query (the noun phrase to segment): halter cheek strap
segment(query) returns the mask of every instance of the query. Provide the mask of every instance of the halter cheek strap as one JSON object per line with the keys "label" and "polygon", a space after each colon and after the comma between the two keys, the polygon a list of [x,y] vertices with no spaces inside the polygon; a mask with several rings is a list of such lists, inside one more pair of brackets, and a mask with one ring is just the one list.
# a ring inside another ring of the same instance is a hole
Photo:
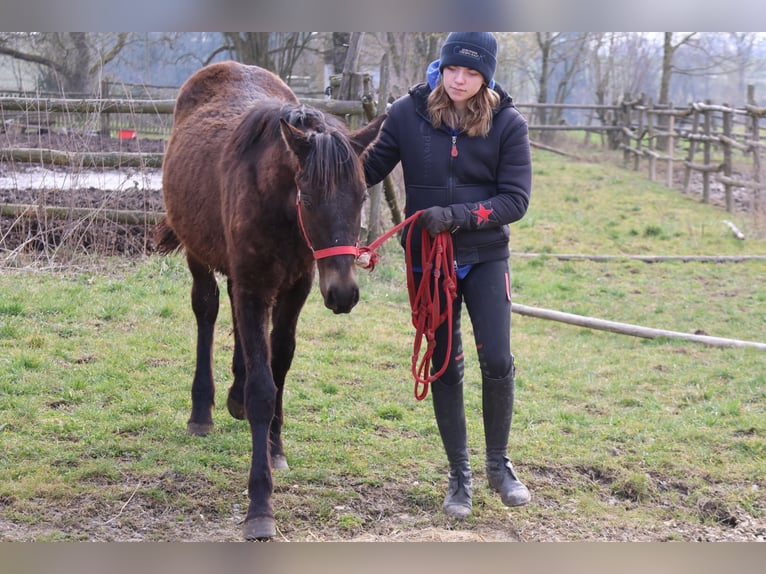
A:
{"label": "halter cheek strap", "polygon": [[305,227],[302,216],[301,201],[301,191],[296,181],[297,190],[296,201],[296,206],[299,224],[307,245],[313,253],[314,259],[318,260],[329,257],[340,255],[351,255],[357,258],[360,254],[358,244],[353,245],[337,246],[316,250],[314,249]]}

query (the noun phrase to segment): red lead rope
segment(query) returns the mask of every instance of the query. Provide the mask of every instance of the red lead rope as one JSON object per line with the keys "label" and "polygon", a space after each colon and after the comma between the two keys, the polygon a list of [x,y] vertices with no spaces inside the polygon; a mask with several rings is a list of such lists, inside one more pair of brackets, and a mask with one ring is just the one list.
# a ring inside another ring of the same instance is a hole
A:
{"label": "red lead rope", "polygon": [[[422,400],[427,396],[430,383],[439,378],[447,368],[450,359],[452,343],[452,331],[453,303],[456,297],[457,286],[452,237],[448,232],[442,232],[432,238],[426,230],[422,229],[422,244],[421,261],[422,277],[419,287],[415,288],[411,244],[414,226],[410,226],[406,237],[405,250],[408,292],[412,315],[412,322],[416,331],[413,345],[412,372],[415,382],[414,394],[417,400]],[[402,228],[419,217],[421,211],[418,211],[382,235],[368,246],[360,247],[357,263],[364,268],[372,271],[379,259],[376,249]],[[448,341],[444,364],[431,376],[430,367],[436,344],[435,339],[435,331],[446,319],[448,323]],[[439,285],[445,295],[444,299],[445,309],[441,308],[441,299],[439,295]],[[420,357],[424,337],[426,342],[422,358]]]}
{"label": "red lead rope", "polygon": [[[415,399],[422,400],[427,396],[430,383],[438,379],[444,372],[449,364],[452,347],[452,333],[453,303],[457,295],[457,282],[454,262],[452,236],[447,232],[438,233],[433,239],[425,229],[422,230],[422,247],[421,260],[422,276],[419,286],[415,288],[414,274],[411,258],[411,241],[413,229],[411,226],[406,239],[407,283],[412,315],[412,321],[416,331],[413,348],[412,365],[412,373],[415,379]],[[430,367],[436,344],[435,333],[437,329],[446,319],[448,327],[447,347],[444,362],[440,369],[432,374]],[[444,300],[445,310],[441,308],[440,286],[445,296]],[[420,354],[424,337],[426,341],[426,347],[421,359]]]}
{"label": "red lead rope", "polygon": [[[427,396],[430,383],[439,378],[447,368],[450,358],[452,343],[452,330],[453,304],[456,297],[457,285],[454,262],[452,236],[447,232],[441,232],[432,239],[426,230],[422,229],[422,249],[421,260],[422,278],[417,290],[415,286],[411,248],[411,242],[414,226],[410,226],[406,239],[406,251],[407,284],[413,322],[416,332],[413,346],[412,373],[415,379],[414,395],[417,400],[422,400]],[[415,213],[379,237],[368,246],[338,246],[314,251],[302,220],[299,191],[297,198],[297,205],[299,224],[307,244],[314,252],[314,258],[318,259],[338,255],[354,255],[359,266],[372,271],[379,260],[378,248],[403,227],[418,218],[421,211]],[[448,323],[448,341],[444,364],[431,376],[430,368],[435,346],[435,331],[446,319]],[[441,298],[438,291],[440,284],[444,294],[445,311],[441,310]],[[424,337],[427,345],[421,360],[420,355]]]}
{"label": "red lead rope", "polygon": [[[447,232],[441,232],[432,239],[426,230],[422,229],[422,245],[421,260],[422,278],[417,290],[415,286],[411,244],[414,226],[410,226],[406,237],[405,250],[408,292],[412,315],[412,322],[416,331],[413,345],[412,372],[415,382],[414,392],[416,400],[422,400],[427,396],[430,383],[439,378],[447,368],[451,356],[453,305],[457,290],[456,273],[454,263],[452,236]],[[385,233],[368,246],[360,246],[357,263],[364,268],[372,271],[379,259],[376,249],[403,227],[418,218],[422,211],[418,211]],[[430,367],[436,344],[435,339],[435,331],[446,319],[448,323],[448,341],[444,364],[431,376]],[[445,311],[441,310],[441,299],[438,292],[440,284],[444,294]],[[427,343],[422,357],[420,357],[424,337]]]}

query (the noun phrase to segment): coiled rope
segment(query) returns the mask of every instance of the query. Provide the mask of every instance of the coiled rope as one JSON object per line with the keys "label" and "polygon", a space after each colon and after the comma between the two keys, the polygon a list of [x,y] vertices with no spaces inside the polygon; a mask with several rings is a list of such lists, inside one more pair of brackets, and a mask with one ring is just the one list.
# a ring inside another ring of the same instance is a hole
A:
{"label": "coiled rope", "polygon": [[[441,376],[449,364],[452,347],[452,335],[453,303],[457,296],[457,285],[452,236],[447,231],[432,236],[422,228],[422,246],[420,266],[422,273],[420,284],[416,286],[411,244],[414,226],[409,226],[405,243],[405,252],[407,275],[407,284],[413,324],[415,328],[411,369],[415,381],[414,392],[416,400],[422,400],[427,396],[430,384]],[[379,259],[376,249],[403,227],[417,219],[422,211],[418,211],[382,235],[368,246],[358,247],[357,265],[372,271]],[[435,336],[436,331],[446,319],[448,327],[447,346],[444,363],[437,371],[431,373],[431,364],[436,345]]]}

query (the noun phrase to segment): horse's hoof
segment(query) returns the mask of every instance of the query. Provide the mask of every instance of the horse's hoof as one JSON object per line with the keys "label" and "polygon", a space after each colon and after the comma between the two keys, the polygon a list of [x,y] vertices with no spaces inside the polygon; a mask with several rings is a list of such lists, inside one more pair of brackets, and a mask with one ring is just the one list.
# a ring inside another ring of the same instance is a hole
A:
{"label": "horse's hoof", "polygon": [[189,421],[187,424],[187,434],[194,436],[206,436],[212,431],[214,426],[213,423],[197,423]]}
{"label": "horse's hoof", "polygon": [[279,454],[277,455],[272,455],[271,460],[271,464],[272,470],[285,470],[290,469],[286,459],[285,455]]}
{"label": "horse's hoof", "polygon": [[227,399],[227,408],[229,412],[232,417],[238,420],[244,420],[246,417],[246,415],[243,403],[235,400],[229,395]]}
{"label": "horse's hoof", "polygon": [[268,540],[276,536],[276,527],[274,518],[270,517],[258,517],[245,522],[243,529],[243,535],[246,540]]}

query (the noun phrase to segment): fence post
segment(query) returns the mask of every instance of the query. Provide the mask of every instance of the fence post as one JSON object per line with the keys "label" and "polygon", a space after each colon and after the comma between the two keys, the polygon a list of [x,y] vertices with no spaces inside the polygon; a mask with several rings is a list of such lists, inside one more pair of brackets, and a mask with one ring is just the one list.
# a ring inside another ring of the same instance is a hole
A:
{"label": "fence post", "polygon": [[[762,181],[761,176],[760,145],[760,136],[759,132],[760,124],[760,115],[750,112],[751,126],[751,138],[753,142],[752,150],[753,154],[753,178],[757,185]],[[754,190],[753,197],[753,211],[756,212],[760,210],[762,189],[759,187]],[[748,85],[748,93],[747,97],[748,103],[752,106],[756,105],[754,94],[755,90],[754,85]]]}
{"label": "fence post", "polygon": [[630,101],[630,94],[626,92],[621,103],[618,122],[622,129],[618,137],[623,146],[623,167],[627,169],[630,156],[630,152],[629,148],[631,144],[630,138],[627,134],[631,131],[631,126]]}
{"label": "fence post", "polygon": [[[692,170],[691,164],[693,163],[697,148],[697,139],[693,137],[689,143],[689,150],[685,170],[683,191],[687,194],[690,182]],[[693,118],[691,135],[696,136],[698,134],[700,119],[700,113],[693,105],[692,107]]]}
{"label": "fence post", "polygon": [[731,213],[734,207],[733,202],[732,186],[730,182],[732,173],[732,145],[728,142],[732,141],[732,119],[733,113],[729,107],[729,103],[724,103],[723,120],[723,129],[724,137],[722,140],[724,161],[723,164],[725,200],[726,210]]}
{"label": "fence post", "polygon": [[[675,115],[671,113],[668,119],[667,132],[668,130],[667,143],[667,165],[666,184],[669,188],[673,186],[674,164],[674,154],[675,140],[674,136],[675,122]],[[673,111],[673,105],[671,101],[669,104],[669,110]]]}
{"label": "fence post", "polygon": [[[707,99],[705,100],[706,108],[703,110],[704,118],[704,134],[705,136],[703,149],[704,161],[705,166],[710,166],[711,156],[712,124],[711,111],[707,107],[711,104],[711,100]],[[709,203],[710,197],[710,171],[706,169],[703,172],[703,192],[702,203]]]}
{"label": "fence post", "polygon": [[[100,131],[102,136],[106,137],[110,137],[110,115],[107,113],[99,113],[100,127]],[[109,100],[109,81],[104,79],[101,83],[101,100]]]}
{"label": "fence post", "polygon": [[641,94],[638,107],[638,124],[637,131],[638,135],[636,143],[636,148],[639,153],[636,153],[634,159],[634,170],[638,172],[640,165],[640,161],[641,141],[644,135],[645,109],[645,105],[644,94]]}
{"label": "fence post", "polygon": [[654,107],[653,101],[650,97],[647,104],[646,117],[646,124],[647,143],[649,159],[649,177],[650,181],[655,181],[656,175],[656,139],[655,129],[658,116]]}

